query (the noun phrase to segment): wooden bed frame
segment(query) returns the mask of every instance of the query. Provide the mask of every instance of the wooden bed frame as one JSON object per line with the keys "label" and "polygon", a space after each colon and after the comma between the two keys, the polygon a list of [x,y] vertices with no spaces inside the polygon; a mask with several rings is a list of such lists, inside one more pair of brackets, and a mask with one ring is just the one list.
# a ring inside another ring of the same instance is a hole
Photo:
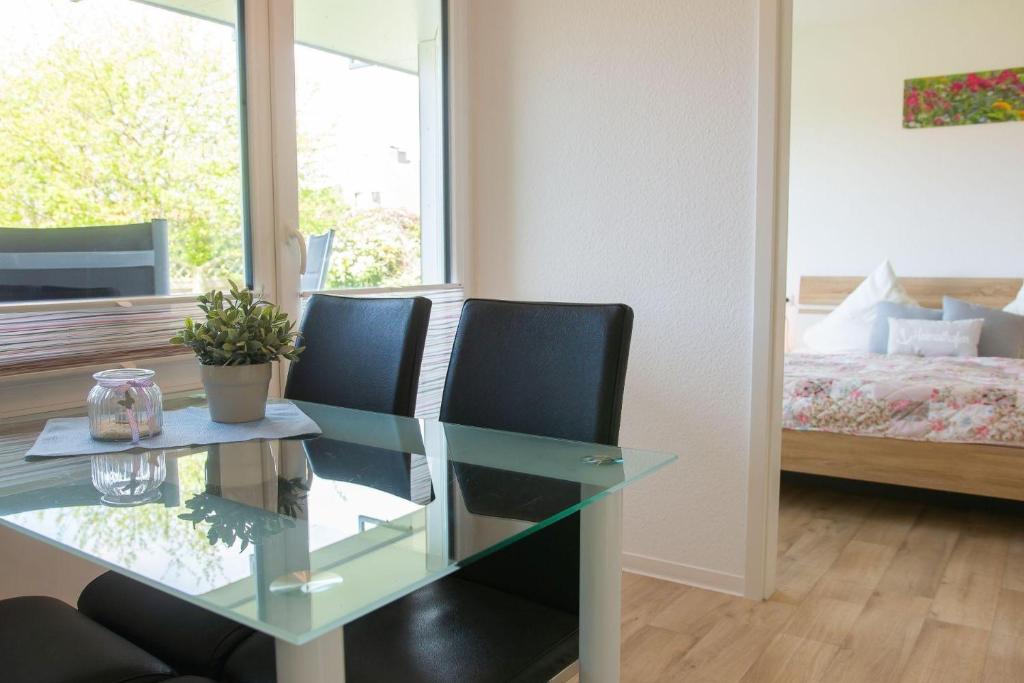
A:
{"label": "wooden bed frame", "polygon": [[[989,445],[923,442],[812,431],[783,430],[782,447],[782,470],[979,495],[1024,501],[1024,449]],[[911,296],[924,306],[938,308],[942,306],[942,296],[947,295],[995,308],[1002,308],[1015,298],[1022,285],[1022,279],[1004,278],[900,278],[900,282]],[[822,307],[836,306],[859,285],[863,278],[851,277],[802,277],[800,283],[799,305],[818,307],[804,312],[822,312]]]}

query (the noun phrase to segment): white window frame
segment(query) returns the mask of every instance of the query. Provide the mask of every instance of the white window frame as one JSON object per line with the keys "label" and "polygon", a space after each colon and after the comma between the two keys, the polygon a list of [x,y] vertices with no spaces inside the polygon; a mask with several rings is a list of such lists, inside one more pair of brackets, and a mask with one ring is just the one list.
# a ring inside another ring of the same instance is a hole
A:
{"label": "white window frame", "polygon": [[[293,2],[289,0],[245,0],[244,9],[245,66],[251,256],[255,288],[294,318],[299,314],[300,248],[304,248],[298,229],[298,200],[295,119]],[[447,143],[452,151],[450,168],[445,166],[445,127],[440,105],[444,100],[444,73],[435,67],[436,78],[421,78],[421,103],[427,102],[438,115],[432,119],[421,117],[421,181],[422,269],[424,281],[443,284],[406,288],[412,293],[456,282],[467,270],[468,243],[455,248],[456,235],[466,237],[456,226],[467,224],[468,206],[464,192],[446,213],[443,195],[448,180],[448,201],[456,200],[450,178],[463,175],[468,159],[464,133]],[[97,366],[84,366],[0,377],[0,418],[82,406]],[[121,307],[194,300],[194,294],[85,300],[0,303],[0,312],[78,311],[84,308]],[[201,388],[197,364],[190,354],[142,361],[105,363],[105,367],[145,365],[155,369],[164,393],[190,392]],[[447,29],[455,25],[448,42],[450,58],[457,48],[462,55],[466,11],[461,0],[449,0]],[[448,120],[465,122],[453,115],[465,92],[465,61],[461,57],[454,77],[449,75]],[[425,38],[419,46],[421,64],[435,64],[442,58],[441,35]],[[276,365],[270,391],[280,393],[284,375]],[[394,288],[334,291],[352,294],[394,292]],[[448,231],[444,229],[446,214],[451,216]]]}

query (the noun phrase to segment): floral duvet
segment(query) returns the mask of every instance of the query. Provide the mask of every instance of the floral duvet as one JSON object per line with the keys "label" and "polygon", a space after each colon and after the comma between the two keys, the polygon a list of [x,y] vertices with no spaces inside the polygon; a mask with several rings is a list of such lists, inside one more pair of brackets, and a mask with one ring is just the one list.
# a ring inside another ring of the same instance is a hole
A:
{"label": "floral duvet", "polygon": [[785,428],[928,441],[976,443],[1024,447],[1024,360],[1003,358],[935,358],[874,354],[852,354],[830,355],[794,353],[787,355],[785,365],[783,422]]}

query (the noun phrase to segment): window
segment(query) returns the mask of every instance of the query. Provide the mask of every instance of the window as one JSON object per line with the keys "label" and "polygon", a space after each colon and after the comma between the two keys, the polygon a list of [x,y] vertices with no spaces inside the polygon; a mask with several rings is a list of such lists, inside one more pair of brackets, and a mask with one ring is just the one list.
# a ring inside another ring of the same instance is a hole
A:
{"label": "window", "polygon": [[306,236],[313,258],[328,234],[333,240],[330,258],[322,263],[310,257],[306,268],[323,267],[322,277],[304,279],[303,289],[328,289],[434,284],[444,282],[442,154],[443,140],[441,81],[441,0],[414,0],[398,4],[310,0],[297,0],[294,5],[296,130],[300,229]]}
{"label": "window", "polygon": [[179,11],[170,3],[145,3],[128,0],[42,0],[5,5],[0,37],[0,302],[189,293],[244,280],[242,129],[239,102],[239,67],[234,0],[214,0],[203,3],[204,17]]}
{"label": "window", "polygon": [[[404,0],[400,3],[330,0],[35,0],[7,5],[0,29],[0,391],[0,417],[41,407],[80,405],[92,368],[133,361],[157,369],[164,389],[181,390],[198,386],[194,363],[165,342],[194,308],[191,295],[233,281],[252,285],[297,318],[302,291],[387,288],[382,294],[400,296],[408,285],[435,301],[421,390],[422,411],[435,411],[462,295],[458,286],[437,287],[447,280],[443,35],[443,0]],[[297,236],[306,238],[305,258],[296,259]]]}

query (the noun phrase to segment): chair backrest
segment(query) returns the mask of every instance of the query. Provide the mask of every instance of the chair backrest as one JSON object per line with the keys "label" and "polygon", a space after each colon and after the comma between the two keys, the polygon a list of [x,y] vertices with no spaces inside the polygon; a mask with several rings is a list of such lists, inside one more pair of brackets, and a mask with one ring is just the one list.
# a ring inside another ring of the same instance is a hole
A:
{"label": "chair backrest", "polygon": [[301,291],[317,291],[324,288],[329,268],[334,236],[334,230],[322,234],[311,236],[308,240],[306,268],[301,275],[300,283]]}
{"label": "chair backrest", "polygon": [[0,301],[27,301],[32,300],[155,295],[170,294],[167,224],[165,219],[156,219],[148,223],[114,226],[36,229],[30,228],[0,228]]}
{"label": "chair backrest", "polygon": [[291,363],[284,397],[336,406],[406,416],[414,415],[420,370],[432,302],[424,297],[404,298],[357,298],[315,294],[310,297],[300,328],[300,343],[306,347],[298,362]]}
{"label": "chair backrest", "polygon": [[632,309],[622,304],[600,305],[549,303],[529,303],[470,299],[465,302],[457,331],[442,400],[440,419],[447,422],[613,445],[617,443],[623,390],[633,319]]}
{"label": "chair backrest", "polygon": [[354,483],[389,493],[420,505],[429,504],[434,498],[429,468],[425,455],[398,451],[378,447],[321,437],[303,442],[309,464],[314,473],[322,479]]}
{"label": "chair backrest", "polygon": [[[612,445],[617,443],[633,316],[629,306],[512,302],[467,299],[458,327],[441,406],[441,419],[446,422]],[[579,610],[579,517],[577,513],[462,569],[461,577],[569,611]],[[454,474],[467,511],[485,517],[510,517],[539,521],[581,500],[580,485],[558,480],[510,473],[457,463]],[[539,498],[551,504],[539,509],[531,503]],[[545,496],[534,495],[543,488]]]}

